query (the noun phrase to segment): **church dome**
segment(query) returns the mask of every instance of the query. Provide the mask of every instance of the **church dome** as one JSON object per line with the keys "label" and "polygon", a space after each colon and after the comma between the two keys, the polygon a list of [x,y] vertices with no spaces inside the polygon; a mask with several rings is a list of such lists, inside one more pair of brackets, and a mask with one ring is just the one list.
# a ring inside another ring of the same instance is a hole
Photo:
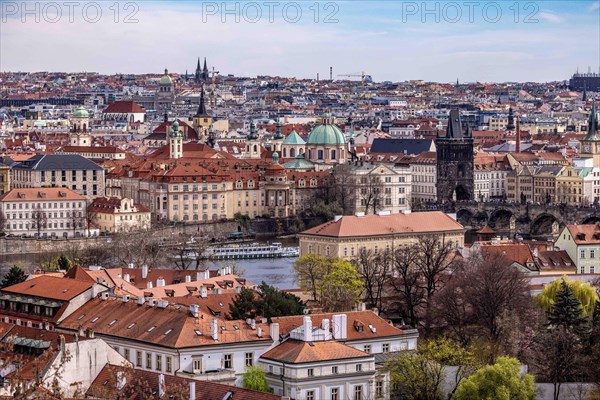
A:
{"label": "church dome", "polygon": [[76,108],[72,114],[72,117],[77,118],[89,118],[89,114],[88,111],[82,106],[80,106]]}
{"label": "church dome", "polygon": [[173,82],[172,78],[170,77],[168,73],[168,69],[165,68],[164,74],[161,79],[160,82],[161,85],[171,85]]}
{"label": "church dome", "polygon": [[312,129],[307,142],[308,145],[345,145],[346,141],[344,135],[338,127],[333,122],[332,114],[326,113],[323,116],[323,122]]}

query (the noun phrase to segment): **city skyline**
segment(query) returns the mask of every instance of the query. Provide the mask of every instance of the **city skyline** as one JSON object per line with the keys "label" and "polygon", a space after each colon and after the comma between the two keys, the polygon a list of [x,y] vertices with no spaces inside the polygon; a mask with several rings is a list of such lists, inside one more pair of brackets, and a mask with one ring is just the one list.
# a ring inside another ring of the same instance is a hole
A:
{"label": "city skyline", "polygon": [[12,9],[3,2],[0,56],[0,71],[92,71],[104,74],[129,73],[161,73],[165,67],[176,73],[194,72],[196,57],[207,58],[209,68],[239,76],[281,76],[328,79],[330,66],[335,80],[341,74],[359,74],[363,71],[377,81],[400,81],[414,79],[441,82],[489,82],[560,81],[568,79],[575,70],[597,72],[600,64],[600,8],[598,1],[506,3],[502,2],[476,2],[476,7],[467,2],[373,2],[353,1],[306,3],[302,2],[256,3],[168,2],[146,3],[118,3],[119,11],[102,2],[101,15],[85,1],[79,9],[53,8],[43,1],[25,11],[17,4]]}

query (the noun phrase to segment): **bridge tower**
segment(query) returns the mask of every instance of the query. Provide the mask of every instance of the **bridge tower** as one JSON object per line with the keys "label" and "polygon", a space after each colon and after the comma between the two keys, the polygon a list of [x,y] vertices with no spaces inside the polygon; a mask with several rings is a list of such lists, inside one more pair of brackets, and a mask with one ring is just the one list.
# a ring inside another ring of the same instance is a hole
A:
{"label": "bridge tower", "polygon": [[440,202],[474,200],[474,182],[473,169],[474,165],[473,146],[474,146],[471,132],[468,128],[464,134],[463,131],[459,112],[456,108],[450,111],[447,129],[445,138],[438,135],[436,139],[437,157],[437,200]]}

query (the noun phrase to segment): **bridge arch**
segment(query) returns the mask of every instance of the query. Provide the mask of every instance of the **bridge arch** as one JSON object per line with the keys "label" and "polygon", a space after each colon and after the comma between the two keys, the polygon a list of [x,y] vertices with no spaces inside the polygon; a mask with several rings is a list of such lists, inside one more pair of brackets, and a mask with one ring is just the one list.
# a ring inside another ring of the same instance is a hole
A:
{"label": "bridge arch", "polygon": [[513,216],[512,211],[502,208],[500,208],[493,211],[490,216],[489,221],[489,226],[496,230],[510,230],[511,220]]}
{"label": "bridge arch", "polygon": [[600,221],[600,214],[593,214],[586,217],[586,218],[582,220],[581,224],[592,224],[599,223]]}
{"label": "bridge arch", "polygon": [[474,215],[470,210],[466,209],[461,209],[457,211],[457,221],[462,225],[465,227],[470,227],[472,224],[472,222]]}
{"label": "bridge arch", "polygon": [[557,217],[550,213],[543,213],[538,215],[535,219],[531,224],[531,229],[530,231],[532,235],[552,235],[558,233],[561,221]]}

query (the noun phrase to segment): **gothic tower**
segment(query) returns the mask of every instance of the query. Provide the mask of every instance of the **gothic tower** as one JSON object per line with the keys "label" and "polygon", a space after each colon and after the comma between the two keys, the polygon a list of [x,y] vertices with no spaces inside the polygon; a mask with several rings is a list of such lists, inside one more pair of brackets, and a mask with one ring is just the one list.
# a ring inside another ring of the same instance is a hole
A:
{"label": "gothic tower", "polygon": [[212,117],[208,113],[205,104],[205,97],[204,86],[201,91],[200,102],[198,109],[196,113],[193,117],[193,126],[196,131],[198,135],[198,140],[203,141],[208,135],[208,130],[211,125],[213,121]]}
{"label": "gothic tower", "polygon": [[473,147],[474,147],[472,135],[468,128],[464,135],[459,112],[456,108],[450,111],[447,129],[445,137],[436,137],[437,159],[437,201],[439,202],[474,200],[474,185],[473,168],[474,164]]}
{"label": "gothic tower", "polygon": [[261,158],[261,144],[258,135],[256,131],[256,126],[253,120],[250,124],[250,132],[247,137],[246,152],[246,158]]}
{"label": "gothic tower", "polygon": [[276,125],[276,129],[272,142],[272,151],[277,152],[281,152],[282,150],[282,145],[284,138],[284,136],[281,131],[281,127],[282,125],[279,118],[277,118]]}
{"label": "gothic tower", "polygon": [[581,156],[585,158],[593,158],[593,167],[600,167],[600,134],[596,107],[595,102],[592,103],[592,107],[588,122],[588,130],[586,136],[581,141]]}
{"label": "gothic tower", "polygon": [[209,72],[207,66],[206,58],[204,58],[204,63],[202,73],[202,79],[204,82],[208,81],[209,77]]}

